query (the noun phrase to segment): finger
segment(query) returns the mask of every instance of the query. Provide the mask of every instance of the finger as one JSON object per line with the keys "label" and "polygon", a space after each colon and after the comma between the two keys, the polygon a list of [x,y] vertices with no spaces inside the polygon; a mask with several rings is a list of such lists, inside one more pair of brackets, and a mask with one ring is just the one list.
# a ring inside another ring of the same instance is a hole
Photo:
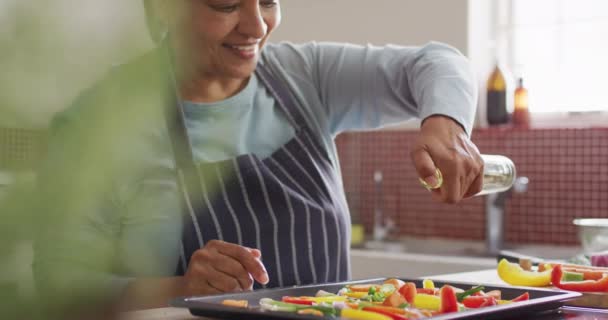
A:
{"label": "finger", "polygon": [[242,291],[240,284],[235,278],[227,274],[212,267],[210,267],[207,271],[208,276],[207,281],[212,287],[222,292],[233,292]]}
{"label": "finger", "polygon": [[259,259],[260,257],[261,259],[261,251],[257,249],[253,249],[249,248],[251,253],[252,253],[254,257]]}
{"label": "finger", "polygon": [[266,270],[262,262],[251,253],[247,248],[234,244],[224,242],[218,249],[218,252],[231,257],[235,259],[241,263],[247,272],[251,274],[255,280],[262,284],[266,284],[270,281]]}
{"label": "finger", "polygon": [[442,185],[440,189],[441,193],[441,201],[448,203],[456,203],[462,199],[462,191],[461,187],[462,181],[460,180],[464,177],[458,175],[457,172],[452,172],[451,170],[444,174],[444,180]]}
{"label": "finger", "polygon": [[187,272],[185,279],[188,290],[188,295],[213,294],[218,294],[223,292],[209,284],[208,280],[211,276],[209,272],[209,268],[205,265],[202,265],[197,263],[191,263]]}
{"label": "finger", "polygon": [[467,191],[464,196],[464,198],[468,198],[473,196],[477,194],[482,190],[483,182],[483,175],[482,173],[478,173],[469,187]]}
{"label": "finger", "polygon": [[213,264],[213,268],[226,274],[234,278],[239,282],[240,288],[244,290],[248,290],[252,289],[253,285],[253,279],[251,275],[246,271],[241,263],[233,258],[225,255],[219,254],[215,260]]}
{"label": "finger", "polygon": [[423,149],[419,149],[414,151],[411,155],[412,160],[414,164],[416,170],[420,178],[432,189],[434,189],[440,186],[438,177],[436,173],[437,171],[435,164],[427,150]]}

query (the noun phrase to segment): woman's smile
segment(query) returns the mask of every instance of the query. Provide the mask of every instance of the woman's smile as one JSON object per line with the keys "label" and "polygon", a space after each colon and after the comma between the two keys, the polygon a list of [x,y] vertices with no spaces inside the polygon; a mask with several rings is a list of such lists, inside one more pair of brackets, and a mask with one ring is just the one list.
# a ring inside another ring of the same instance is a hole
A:
{"label": "woman's smile", "polygon": [[251,60],[256,58],[259,51],[259,42],[253,42],[255,43],[234,44],[226,43],[222,46],[227,49],[232,54],[244,60]]}

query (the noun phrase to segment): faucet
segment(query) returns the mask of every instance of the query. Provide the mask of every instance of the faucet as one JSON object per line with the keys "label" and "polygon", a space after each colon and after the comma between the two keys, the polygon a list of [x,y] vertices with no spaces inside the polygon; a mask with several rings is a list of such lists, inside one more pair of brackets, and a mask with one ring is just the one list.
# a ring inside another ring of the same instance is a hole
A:
{"label": "faucet", "polygon": [[529,179],[526,177],[517,177],[513,184],[513,187],[509,190],[504,192],[488,194],[485,201],[486,221],[486,244],[487,254],[496,255],[503,249],[504,243],[504,216],[506,199],[512,195],[512,193],[525,193],[528,188]]}
{"label": "faucet", "polygon": [[383,178],[382,171],[378,170],[374,174],[374,180],[376,188],[376,200],[374,210],[374,212],[373,241],[385,241],[392,230],[394,230],[396,226],[395,222],[392,219],[383,217],[383,189],[382,191]]}

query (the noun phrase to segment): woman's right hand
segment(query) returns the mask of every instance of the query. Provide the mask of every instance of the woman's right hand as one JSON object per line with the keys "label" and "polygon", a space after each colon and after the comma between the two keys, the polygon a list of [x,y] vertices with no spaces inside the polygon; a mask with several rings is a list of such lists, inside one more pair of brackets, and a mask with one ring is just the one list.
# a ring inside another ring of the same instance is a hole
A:
{"label": "woman's right hand", "polygon": [[184,277],[187,295],[202,295],[244,291],[253,289],[254,280],[262,284],[267,284],[269,280],[267,272],[263,264],[260,259],[262,253],[257,249],[253,249],[218,240],[211,240],[203,248],[195,251],[191,258],[189,265]]}

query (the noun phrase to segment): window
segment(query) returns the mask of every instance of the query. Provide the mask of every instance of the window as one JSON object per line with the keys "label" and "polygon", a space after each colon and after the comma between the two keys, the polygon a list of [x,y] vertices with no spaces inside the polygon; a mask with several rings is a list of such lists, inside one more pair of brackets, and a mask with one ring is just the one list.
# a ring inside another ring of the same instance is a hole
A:
{"label": "window", "polygon": [[550,112],[571,112],[608,111],[608,0],[509,0],[498,5],[498,36],[510,69],[516,77],[523,77],[525,86],[530,90],[530,110],[535,113]]}

